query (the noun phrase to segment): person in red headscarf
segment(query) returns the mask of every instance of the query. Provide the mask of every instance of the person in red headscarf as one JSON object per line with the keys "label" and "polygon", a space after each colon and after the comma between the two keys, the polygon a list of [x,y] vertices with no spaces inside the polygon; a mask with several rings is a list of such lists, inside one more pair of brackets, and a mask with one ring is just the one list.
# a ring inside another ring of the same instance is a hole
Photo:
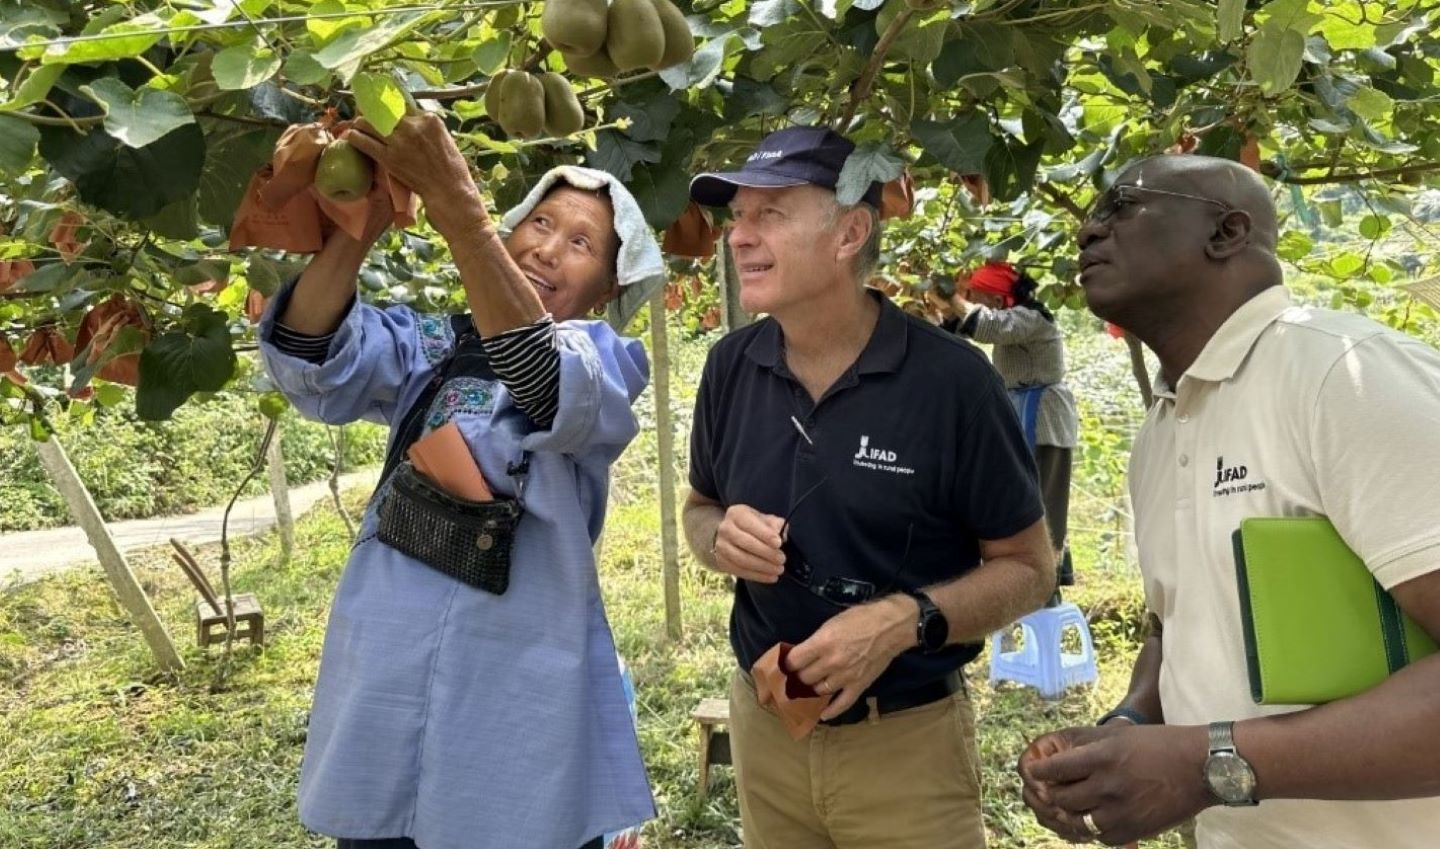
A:
{"label": "person in red headscarf", "polygon": [[978,342],[992,344],[992,362],[1004,381],[1036,457],[1049,529],[1057,554],[1059,584],[1073,584],[1073,568],[1066,543],[1072,453],[1077,441],[1078,418],[1072,393],[1063,381],[1065,370],[1063,339],[1052,314],[1035,296],[1039,284],[1024,271],[1007,262],[990,261],[967,274],[957,275],[955,293],[950,299],[932,298],[945,316],[945,328]]}

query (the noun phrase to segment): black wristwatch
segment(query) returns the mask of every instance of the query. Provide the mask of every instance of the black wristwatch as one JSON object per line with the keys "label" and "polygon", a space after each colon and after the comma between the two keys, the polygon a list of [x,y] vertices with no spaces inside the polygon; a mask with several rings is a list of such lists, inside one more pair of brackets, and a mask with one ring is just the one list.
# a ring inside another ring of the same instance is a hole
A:
{"label": "black wristwatch", "polygon": [[916,600],[919,606],[916,628],[916,645],[924,653],[928,654],[937,652],[946,647],[949,636],[949,624],[943,613],[924,592],[917,590],[906,590],[906,593]]}

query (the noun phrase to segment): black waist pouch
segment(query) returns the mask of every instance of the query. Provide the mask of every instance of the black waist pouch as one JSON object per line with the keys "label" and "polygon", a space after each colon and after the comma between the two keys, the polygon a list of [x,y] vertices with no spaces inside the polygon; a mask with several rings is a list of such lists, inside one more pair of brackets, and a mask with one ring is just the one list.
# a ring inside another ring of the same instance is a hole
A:
{"label": "black waist pouch", "polygon": [[[377,536],[380,541],[437,570],[469,585],[497,595],[503,594],[508,587],[511,565],[511,553],[516,529],[524,513],[520,498],[497,497],[494,501],[479,502],[455,497],[443,491],[415,470],[411,462],[405,461],[396,466],[391,479],[390,491],[380,507]],[[529,462],[510,472],[521,482]]]}

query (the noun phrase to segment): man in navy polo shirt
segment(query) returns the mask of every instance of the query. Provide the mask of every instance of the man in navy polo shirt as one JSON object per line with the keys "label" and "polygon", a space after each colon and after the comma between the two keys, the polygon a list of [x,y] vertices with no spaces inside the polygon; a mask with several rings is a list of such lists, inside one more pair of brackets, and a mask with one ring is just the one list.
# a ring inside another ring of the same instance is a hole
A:
{"label": "man in navy polo shirt", "polygon": [[[904,313],[865,284],[879,259],[878,183],[853,207],[839,205],[834,186],[854,144],[827,129],[798,127],[771,133],[738,172],[702,174],[691,183],[691,197],[705,205],[731,207],[730,233],[745,310],[770,316],[721,340],[711,351],[699,386],[692,437],[690,492],[684,516],[687,539],[702,564],[738,579],[729,632],[739,667],[732,683],[730,728],[746,847],[777,849],[901,847],[973,849],[984,845],[973,715],[960,675],[960,668],[979,653],[985,634],[1044,604],[1056,580],[1033,461],[999,377],[975,347]],[[820,693],[835,696],[813,732],[794,742],[778,718],[759,706],[748,671],[763,653],[779,642],[793,644],[787,669]]]}

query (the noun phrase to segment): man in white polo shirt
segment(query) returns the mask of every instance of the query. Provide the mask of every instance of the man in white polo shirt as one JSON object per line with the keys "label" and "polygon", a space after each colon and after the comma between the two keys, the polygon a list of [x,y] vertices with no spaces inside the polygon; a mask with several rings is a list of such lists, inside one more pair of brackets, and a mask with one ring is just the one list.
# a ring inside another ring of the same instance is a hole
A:
{"label": "man in white polo shirt", "polygon": [[1020,765],[1026,800],[1042,823],[1068,839],[1118,844],[1160,832],[1196,814],[1200,849],[1431,849],[1440,844],[1440,655],[1414,662],[1366,693],[1322,706],[1258,706],[1250,697],[1231,538],[1242,518],[1324,514],[1406,613],[1433,636],[1440,638],[1440,352],[1358,315],[1294,306],[1274,255],[1276,219],[1269,192],[1257,175],[1234,162],[1199,156],[1162,156],[1130,166],[1103,197],[1080,233],[1082,281],[1092,312],[1135,333],[1157,353],[1162,369],[1157,399],[1133,447],[1130,482],[1151,632],[1141,650],[1126,698],[1095,727],[1066,729],[1036,742],[1049,757],[1024,756]]}

